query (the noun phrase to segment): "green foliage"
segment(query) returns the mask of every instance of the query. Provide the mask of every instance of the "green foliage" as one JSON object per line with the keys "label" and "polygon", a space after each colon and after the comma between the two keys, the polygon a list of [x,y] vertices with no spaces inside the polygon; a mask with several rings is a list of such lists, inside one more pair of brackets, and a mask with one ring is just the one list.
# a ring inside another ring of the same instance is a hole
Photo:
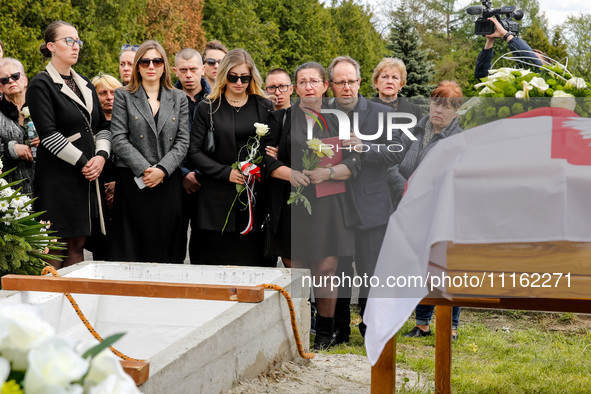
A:
{"label": "green foliage", "polygon": [[420,48],[420,41],[414,22],[403,12],[399,10],[392,26],[387,48],[390,52],[388,56],[400,58],[405,63],[407,71],[407,83],[403,90],[404,95],[408,97],[423,96],[429,96],[433,87],[430,82],[433,75],[432,66],[427,60],[427,52]]}
{"label": "green foliage", "polygon": [[371,22],[371,14],[368,8],[349,0],[334,1],[330,6],[325,7],[317,0],[244,0],[230,1],[205,1],[203,11],[203,24],[207,40],[217,39],[229,48],[244,48],[250,53],[263,77],[273,68],[282,67],[292,74],[299,64],[315,60],[327,68],[333,58],[340,55],[350,55],[361,65],[363,83],[360,89],[361,94],[369,94],[371,90],[371,73],[384,53],[384,42]]}
{"label": "green foliage", "polygon": [[591,13],[586,14],[570,15],[565,23],[561,27],[566,39],[567,50],[570,56],[569,70],[575,74],[587,80],[591,80]]}
{"label": "green foliage", "polygon": [[52,239],[50,232],[46,231],[46,225],[38,222],[36,218],[42,213],[31,213],[32,200],[12,188],[21,181],[6,183],[4,177],[14,170],[10,170],[0,174],[0,276],[10,274],[39,275],[46,264],[45,259],[57,259],[56,257],[43,253],[44,249],[54,250],[59,249],[58,243]]}

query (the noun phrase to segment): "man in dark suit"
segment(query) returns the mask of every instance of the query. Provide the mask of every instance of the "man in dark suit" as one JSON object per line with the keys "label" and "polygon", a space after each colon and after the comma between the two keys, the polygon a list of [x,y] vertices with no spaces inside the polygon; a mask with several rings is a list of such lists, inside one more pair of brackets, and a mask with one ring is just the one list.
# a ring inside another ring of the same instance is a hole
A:
{"label": "man in dark suit", "polygon": [[[354,114],[358,115],[358,129],[362,135],[374,135],[378,130],[381,116],[385,128],[377,140],[362,140],[353,133],[350,139],[343,141],[343,146],[354,150],[360,154],[361,162],[361,170],[355,179],[348,181],[353,187],[358,209],[362,222],[355,230],[355,263],[358,275],[362,277],[366,274],[368,278],[372,276],[390,215],[394,211],[387,184],[386,171],[389,165],[399,163],[405,152],[397,152],[398,137],[395,133],[393,140],[388,140],[385,126],[387,112],[392,112],[391,108],[365,99],[358,94],[361,78],[359,65],[355,60],[347,56],[334,58],[328,69],[329,86],[335,97],[333,107],[346,113],[353,128],[354,126]],[[335,344],[348,342],[350,331],[349,298],[342,297],[340,292],[335,315]],[[363,315],[369,288],[360,287],[359,304]],[[349,261],[340,260],[339,269],[343,269],[346,275],[353,276]],[[362,322],[360,329],[362,336],[366,330]]]}
{"label": "man in dark suit", "polygon": [[[193,120],[197,106],[211,91],[209,85],[203,76],[204,72],[204,67],[201,56],[198,51],[192,48],[186,48],[179,51],[175,57],[175,66],[173,69],[179,79],[175,85],[176,88],[184,91],[187,97],[189,112],[189,132],[193,124]],[[184,217],[183,228],[186,235],[190,219],[194,213],[194,208],[197,203],[196,194],[199,190],[201,186],[199,179],[201,174],[197,170],[193,170],[186,159],[181,168],[183,179],[183,188],[185,192],[183,201]],[[189,253],[194,259],[198,251],[198,230],[192,226],[191,237],[189,244]]]}

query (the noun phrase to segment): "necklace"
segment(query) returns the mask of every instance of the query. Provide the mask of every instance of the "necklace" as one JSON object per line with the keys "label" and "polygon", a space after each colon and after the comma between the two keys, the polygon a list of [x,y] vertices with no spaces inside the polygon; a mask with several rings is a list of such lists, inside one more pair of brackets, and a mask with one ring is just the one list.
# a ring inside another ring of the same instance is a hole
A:
{"label": "necklace", "polygon": [[[248,96],[245,97],[240,99],[235,100],[230,98],[226,95],[226,98],[228,102],[229,102],[231,106],[237,113],[241,111],[240,110],[246,103],[247,100],[248,102]],[[238,104],[242,102],[242,105],[238,105]]]}

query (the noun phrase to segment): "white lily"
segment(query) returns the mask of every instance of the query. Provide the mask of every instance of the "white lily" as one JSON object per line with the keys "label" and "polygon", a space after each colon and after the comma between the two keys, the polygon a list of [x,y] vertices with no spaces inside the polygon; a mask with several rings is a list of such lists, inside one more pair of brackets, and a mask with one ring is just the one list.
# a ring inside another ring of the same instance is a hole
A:
{"label": "white lily", "polygon": [[523,90],[521,90],[516,92],[515,97],[519,99],[523,99],[529,97],[529,91],[533,89],[533,87],[525,81],[522,82],[523,86]]}
{"label": "white lily", "polygon": [[535,77],[528,83],[532,86],[536,88],[542,92],[545,92],[549,87],[549,86],[543,78],[539,77]]}
{"label": "white lily", "polygon": [[587,88],[587,85],[584,79],[579,77],[575,77],[573,78],[572,78],[568,81],[567,82],[565,86],[568,87],[573,87],[577,89],[583,89]]}

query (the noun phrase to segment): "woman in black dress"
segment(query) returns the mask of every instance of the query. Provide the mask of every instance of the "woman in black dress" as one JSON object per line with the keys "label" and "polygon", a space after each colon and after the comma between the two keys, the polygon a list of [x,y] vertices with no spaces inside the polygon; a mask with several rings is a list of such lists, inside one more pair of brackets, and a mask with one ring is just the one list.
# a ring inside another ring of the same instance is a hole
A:
{"label": "woman in black dress", "polygon": [[[338,290],[320,284],[322,279],[336,275],[339,257],[355,255],[354,227],[359,219],[350,186],[345,184],[344,192],[317,197],[316,186],[330,184],[334,181],[345,181],[358,172],[360,168],[357,154],[343,151],[342,161],[329,168],[317,168],[311,171],[305,170],[302,165],[302,152],[307,149],[308,129],[312,124],[312,137],[322,139],[338,136],[338,123],[334,116],[325,114],[322,128],[315,120],[323,107],[323,97],[328,87],[324,69],[319,63],[305,63],[295,71],[296,92],[300,98],[297,104],[287,109],[274,112],[269,119],[270,134],[261,141],[261,146],[266,148],[262,168],[270,176],[272,229],[275,236],[275,252],[281,256],[285,265],[294,268],[308,268],[312,271],[317,309],[315,348],[327,348],[332,342],[334,314]],[[302,192],[311,204],[311,215],[302,203],[286,205],[291,193],[299,187],[303,185]],[[268,147],[278,147],[277,157]]]}
{"label": "woman in black dress", "polygon": [[140,46],[135,55],[131,80],[127,87],[116,89],[111,124],[113,151],[118,158],[112,215],[112,229],[108,255],[110,260],[123,261],[172,263],[182,263],[185,254],[182,230],[182,180],[180,166],[187,153],[189,140],[187,99],[182,91],[174,89],[170,77],[170,69],[166,54],[161,45],[155,41],[146,41]]}
{"label": "woman in black dress", "polygon": [[[236,49],[227,53],[221,61],[215,83],[209,96],[199,104],[194,119],[188,158],[193,166],[202,173],[201,188],[199,192],[197,207],[194,218],[200,231],[201,246],[199,256],[190,262],[199,264],[237,265],[258,266],[273,265],[277,261],[263,259],[263,238],[260,230],[262,222],[267,213],[267,196],[264,187],[264,181],[254,181],[254,198],[256,202],[251,215],[242,203],[247,201],[243,198],[232,205],[237,193],[237,185],[244,185],[245,177],[241,171],[231,166],[235,163],[245,159],[247,152],[243,147],[247,144],[250,137],[255,135],[255,123],[267,124],[269,114],[273,109],[272,101],[264,98],[264,93],[261,87],[262,79],[250,55],[244,49]],[[207,134],[212,127],[216,148],[212,151],[206,151]],[[242,235],[248,227],[249,219],[253,219],[252,230]]]}
{"label": "woman in black dress", "polygon": [[94,232],[105,233],[103,188],[99,180],[104,164],[110,153],[110,135],[107,129],[107,123],[94,87],[86,77],[78,75],[72,68],[77,61],[83,42],[79,40],[76,28],[67,22],[55,21],[49,25],[45,32],[45,43],[39,48],[43,55],[52,59],[44,70],[31,81],[26,96],[31,115],[41,142],[37,151],[36,173],[34,181],[35,211],[47,211],[41,218],[52,223],[51,228],[67,245],[63,262],[52,263],[58,267],[71,265],[83,260],[83,251],[86,239]]}

